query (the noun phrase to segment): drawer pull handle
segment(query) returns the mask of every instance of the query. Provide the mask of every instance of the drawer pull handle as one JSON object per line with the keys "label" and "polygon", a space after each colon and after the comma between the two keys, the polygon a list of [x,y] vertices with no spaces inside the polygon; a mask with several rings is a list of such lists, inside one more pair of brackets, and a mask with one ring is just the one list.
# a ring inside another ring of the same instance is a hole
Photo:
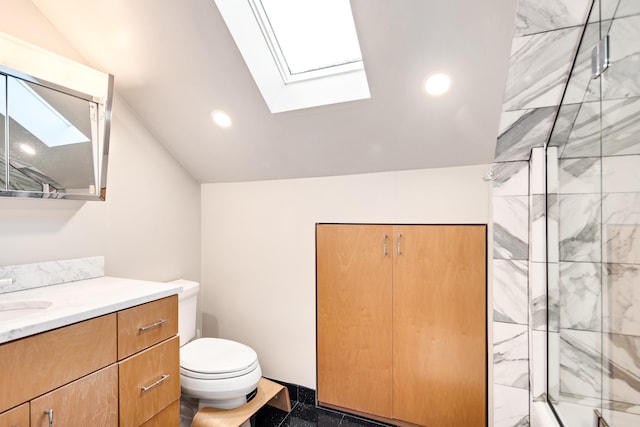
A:
{"label": "drawer pull handle", "polygon": [[139,332],[142,333],[146,332],[153,329],[160,327],[163,324],[167,322],[167,320],[166,319],[162,319],[150,325],[141,327],[139,328]]}
{"label": "drawer pull handle", "polygon": [[44,411],[45,412],[43,413],[48,415],[48,419],[49,427],[52,427],[53,425],[53,409],[49,409]]}
{"label": "drawer pull handle", "polygon": [[147,392],[154,388],[158,386],[169,378],[170,375],[166,374],[164,374],[159,380],[150,385],[145,387],[146,386],[141,387],[142,392]]}

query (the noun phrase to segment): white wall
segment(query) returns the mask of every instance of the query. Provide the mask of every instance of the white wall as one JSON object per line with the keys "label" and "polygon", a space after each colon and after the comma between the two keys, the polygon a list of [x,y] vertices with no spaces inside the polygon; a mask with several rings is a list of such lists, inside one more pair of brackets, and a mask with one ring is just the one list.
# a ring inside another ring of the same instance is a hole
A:
{"label": "white wall", "polygon": [[[63,200],[32,200],[0,198],[0,266],[100,255],[106,255],[106,272],[110,275],[164,281],[182,277],[198,280],[200,276],[200,186],[141,125],[122,99],[116,96],[114,106],[106,202],[87,202]],[[84,61],[28,0],[2,0],[2,12],[0,16],[0,31],[4,32],[79,62]],[[119,79],[115,76],[117,93]]]}
{"label": "white wall", "polygon": [[489,223],[490,187],[482,178],[489,166],[476,166],[321,178],[241,183],[207,184],[202,185],[202,305],[204,335],[235,339],[248,344],[257,351],[266,376],[315,388],[315,224],[319,222],[392,223]]}

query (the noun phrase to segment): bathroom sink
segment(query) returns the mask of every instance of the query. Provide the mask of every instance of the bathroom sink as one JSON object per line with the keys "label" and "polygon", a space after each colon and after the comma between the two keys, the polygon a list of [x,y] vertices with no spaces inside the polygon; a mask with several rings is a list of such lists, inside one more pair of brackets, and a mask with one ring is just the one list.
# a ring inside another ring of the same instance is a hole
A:
{"label": "bathroom sink", "polygon": [[0,322],[19,318],[31,314],[39,312],[51,306],[53,302],[40,300],[23,300],[21,301],[0,302]]}

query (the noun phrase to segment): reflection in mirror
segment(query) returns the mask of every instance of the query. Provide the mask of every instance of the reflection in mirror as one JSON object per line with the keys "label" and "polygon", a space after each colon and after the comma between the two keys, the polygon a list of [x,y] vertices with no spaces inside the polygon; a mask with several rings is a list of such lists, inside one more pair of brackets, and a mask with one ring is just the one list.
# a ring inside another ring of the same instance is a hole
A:
{"label": "reflection in mirror", "polygon": [[18,197],[93,200],[105,200],[113,86],[114,79],[112,75],[96,70],[30,44],[4,33],[0,32],[0,136],[0,197]]}
{"label": "reflection in mirror", "polygon": [[97,187],[94,160],[98,149],[97,132],[97,103],[79,98],[26,81],[8,76],[7,83],[9,130],[8,140],[9,162],[9,190],[75,194],[95,194]]}

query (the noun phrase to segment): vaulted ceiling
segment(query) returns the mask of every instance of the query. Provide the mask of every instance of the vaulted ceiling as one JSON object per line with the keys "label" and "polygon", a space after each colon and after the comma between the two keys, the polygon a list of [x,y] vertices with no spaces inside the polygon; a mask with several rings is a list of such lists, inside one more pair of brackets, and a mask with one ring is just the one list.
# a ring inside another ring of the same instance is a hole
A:
{"label": "vaulted ceiling", "polygon": [[[268,109],[213,0],[31,0],[92,67],[114,74],[117,94],[133,108],[142,123],[200,183],[209,183],[325,176],[491,163],[494,157],[515,17],[516,0],[350,0],[371,93],[370,99],[273,114]],[[426,76],[436,71],[445,71],[453,78],[450,93],[433,99],[421,90]],[[233,126],[227,129],[218,128],[211,120],[211,112],[219,108],[231,114]]]}

